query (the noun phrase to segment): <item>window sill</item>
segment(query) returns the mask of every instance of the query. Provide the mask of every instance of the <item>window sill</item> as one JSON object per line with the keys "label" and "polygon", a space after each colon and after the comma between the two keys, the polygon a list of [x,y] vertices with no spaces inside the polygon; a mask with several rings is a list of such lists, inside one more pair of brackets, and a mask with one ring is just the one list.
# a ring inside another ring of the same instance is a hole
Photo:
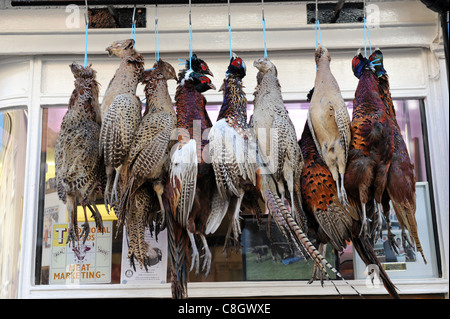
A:
{"label": "window sill", "polygon": [[[193,283],[188,284],[188,294],[190,298],[231,297],[239,298],[244,297],[309,296],[339,296],[331,282],[324,282],[323,288],[318,281],[308,285],[307,281],[250,281],[248,282],[237,282]],[[62,286],[32,286],[27,293],[22,293],[22,298],[98,298],[171,298],[170,283],[154,285],[123,285],[119,284],[109,285],[84,285]],[[426,294],[449,294],[449,279],[430,278],[429,279],[407,280],[401,279],[393,281],[399,291],[399,295]],[[388,296],[383,286],[377,287],[367,286],[364,280],[349,281],[362,295],[384,295]],[[335,280],[334,283],[342,295],[357,295],[355,291],[343,281]]]}

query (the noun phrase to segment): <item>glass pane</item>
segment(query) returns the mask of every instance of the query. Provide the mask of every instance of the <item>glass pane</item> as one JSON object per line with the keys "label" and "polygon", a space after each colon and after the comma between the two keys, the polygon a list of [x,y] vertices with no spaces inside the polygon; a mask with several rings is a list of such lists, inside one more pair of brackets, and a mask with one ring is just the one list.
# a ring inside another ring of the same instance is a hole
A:
{"label": "glass pane", "polygon": [[[39,224],[37,253],[36,284],[74,285],[86,283],[120,283],[120,278],[122,239],[121,231],[116,235],[115,228],[116,217],[113,212],[108,214],[101,198],[97,198],[96,205],[102,215],[104,223],[103,234],[97,231],[93,219],[89,217],[90,231],[89,236],[85,243],[80,242],[78,248],[67,244],[67,236],[68,216],[65,204],[59,199],[56,188],[55,173],[55,147],[57,135],[60,130],[63,117],[67,111],[66,107],[43,108],[42,150],[41,155],[41,189],[39,205]],[[79,226],[85,221],[82,206],[77,207]]]}
{"label": "glass pane", "polygon": [[21,240],[21,224],[22,220],[24,185],[27,131],[27,114],[25,110],[13,110],[9,111],[0,111],[0,224],[0,298],[12,298],[17,297],[19,262]]}
{"label": "glass pane", "polygon": [[[56,284],[103,283],[140,284],[160,282],[170,282],[170,274],[166,273],[167,261],[158,263],[147,270],[132,266],[127,256],[127,238],[122,231],[117,232],[116,227],[115,216],[106,214],[102,199],[98,197],[97,206],[104,215],[104,219],[110,222],[112,236],[105,238],[97,238],[95,243],[103,243],[104,248],[94,254],[94,246],[84,255],[78,256],[69,250],[63,241],[64,250],[57,240],[60,233],[59,226],[67,224],[68,219],[65,206],[59,199],[56,192],[54,164],[54,147],[63,117],[66,112],[66,107],[43,108],[41,184],[41,195],[39,215],[41,227],[38,237],[37,259],[38,265],[36,275],[36,284]],[[207,238],[210,250],[213,256],[210,274],[207,278],[196,275],[194,271],[189,273],[189,281],[196,282],[263,280],[309,280],[312,272],[312,262],[304,260],[295,247],[284,244],[277,231],[272,226],[271,239],[267,235],[265,224],[257,226],[253,217],[243,211],[243,231],[241,239],[241,247],[236,251],[224,253],[223,248],[228,226],[223,225],[212,235]],[[416,173],[419,181],[426,180],[425,158],[419,106],[420,100],[395,100],[398,121],[413,161],[416,165]],[[338,253],[328,244],[326,255],[328,261],[338,269],[346,279],[355,279],[354,255],[352,245],[350,241],[347,247],[342,253]],[[300,139],[306,120],[309,103],[289,102],[285,104],[296,130],[298,139]],[[100,257],[105,258],[102,265],[108,276],[107,280],[95,280],[96,273],[91,271],[95,263],[85,261],[89,258],[89,253],[96,255],[96,263]],[[163,256],[167,255],[167,233],[161,232],[157,242],[147,229],[146,240],[163,252]],[[77,269],[68,262],[69,258],[85,258],[78,268],[81,277],[78,281],[71,274]],[[212,122],[216,121],[221,105],[208,105],[207,110]],[[248,121],[253,113],[253,104],[248,104]],[[346,101],[350,117],[353,105],[351,101]],[[84,222],[84,217],[79,207],[79,221]]]}

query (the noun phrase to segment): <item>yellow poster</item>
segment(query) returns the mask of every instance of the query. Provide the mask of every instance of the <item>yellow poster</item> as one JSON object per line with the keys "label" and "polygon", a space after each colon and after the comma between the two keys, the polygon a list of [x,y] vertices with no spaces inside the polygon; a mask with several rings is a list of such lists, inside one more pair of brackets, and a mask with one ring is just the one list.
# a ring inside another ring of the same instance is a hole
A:
{"label": "yellow poster", "polygon": [[85,243],[81,240],[75,244],[67,244],[68,227],[68,223],[54,224],[52,228],[52,246],[49,282],[51,284],[57,284],[74,285],[88,283],[109,283],[111,279],[112,229],[112,221],[105,221],[102,233],[95,227],[95,223],[90,223],[89,235]]}

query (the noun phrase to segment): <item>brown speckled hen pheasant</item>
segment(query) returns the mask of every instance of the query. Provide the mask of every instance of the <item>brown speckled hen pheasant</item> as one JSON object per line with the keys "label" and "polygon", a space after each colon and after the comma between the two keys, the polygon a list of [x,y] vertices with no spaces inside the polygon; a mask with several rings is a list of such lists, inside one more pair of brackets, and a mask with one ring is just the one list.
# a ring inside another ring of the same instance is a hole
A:
{"label": "brown speckled hen pheasant", "polygon": [[315,53],[315,58],[317,67],[315,83],[311,100],[308,112],[308,123],[310,126],[310,132],[316,145],[318,152],[328,167],[337,186],[338,196],[341,203],[346,204],[346,194],[344,186],[344,175],[347,162],[348,150],[351,138],[350,125],[350,117],[348,113],[346,105],[343,99],[337,82],[331,72],[330,65],[331,57],[327,49],[318,46]]}
{"label": "brown speckled hen pheasant", "polygon": [[108,56],[116,56],[121,58],[121,62],[109,84],[104,95],[101,106],[102,121],[104,119],[109,108],[118,94],[129,93],[135,96],[138,83],[141,81],[144,70],[144,58],[135,50],[134,45],[135,43],[133,39],[127,39],[125,40],[117,41],[113,43],[104,50],[108,52]]}
{"label": "brown speckled hen pheasant", "polygon": [[[389,199],[393,207],[398,220],[401,226],[404,246],[408,242],[411,246],[416,248],[421,254],[427,264],[419,238],[417,228],[417,222],[415,217],[416,203],[414,166],[411,162],[406,145],[401,133],[401,130],[396,119],[395,108],[391,97],[388,76],[383,66],[383,56],[381,50],[377,50],[368,58],[373,64],[378,77],[380,96],[386,107],[390,118],[392,122],[394,138],[394,150],[392,159],[388,174],[386,189],[383,199],[383,205],[385,218],[387,222],[388,235],[389,243],[393,249],[398,249],[394,236],[391,231],[389,214],[390,210]],[[404,231],[407,230],[408,234]]]}
{"label": "brown speckled hen pheasant", "polygon": [[151,192],[153,192],[151,185],[145,184],[136,190],[131,203],[129,203],[129,212],[126,217],[126,221],[125,226],[127,231],[128,247],[128,257],[131,265],[135,268],[134,259],[138,261],[140,268],[145,268],[147,271],[151,264],[151,260],[157,257],[157,252],[145,241],[145,231],[147,226],[149,226],[148,221],[149,215],[153,208],[152,201],[153,200]]}
{"label": "brown speckled hen pheasant", "polygon": [[[354,206],[361,214],[361,235],[371,237],[372,242],[378,239],[372,236],[380,233],[382,222],[382,197],[385,191],[388,173],[390,167],[394,149],[394,138],[392,122],[389,117],[386,107],[380,97],[377,77],[370,62],[360,54],[353,58],[352,65],[355,76],[360,79],[355,94],[353,113],[351,127],[352,136],[344,182],[350,204]],[[371,204],[374,199],[378,210],[373,210],[373,216],[367,216],[367,204]],[[368,218],[374,223],[370,226]]]}
{"label": "brown speckled hen pheasant", "polygon": [[209,149],[219,195],[225,203],[217,214],[211,214],[208,223],[206,234],[214,233],[221,223],[223,218],[227,212],[230,202],[236,200],[234,211],[228,234],[233,230],[234,239],[237,243],[241,232],[239,215],[246,187],[256,185],[255,160],[251,160],[248,144],[254,141],[249,134],[247,120],[247,102],[241,81],[246,74],[245,64],[241,58],[233,54],[229,64],[221,90],[223,90],[223,103],[216,122],[209,133]]}
{"label": "brown speckled hen pheasant", "polygon": [[[141,120],[141,101],[136,95],[136,89],[138,84],[142,79],[144,68],[144,61],[142,56],[135,51],[134,46],[134,40],[129,39],[116,42],[106,49],[110,55],[116,55],[122,59],[121,63],[107,89],[102,104],[102,123],[100,139],[100,151],[103,155],[106,168],[107,181],[105,192],[105,202],[106,206],[113,205],[118,202],[118,183],[121,171],[128,155],[135,132]],[[114,178],[114,182],[111,189],[111,184]]]}
{"label": "brown speckled hen pheasant", "polygon": [[[159,60],[152,69],[145,72],[145,76],[143,81],[147,104],[146,112],[136,132],[124,170],[123,175],[124,192],[121,201],[119,218],[122,223],[126,218],[127,224],[136,221],[133,217],[127,218],[128,214],[134,215],[135,198],[135,193],[146,183],[150,183],[158,199],[160,205],[161,223],[164,224],[165,210],[162,201],[162,196],[170,163],[169,154],[169,148],[171,135],[176,123],[176,116],[168,90],[167,81],[171,79],[177,80],[175,71],[169,63]],[[138,259],[144,255],[136,253],[135,255],[140,263],[146,265],[145,261]],[[131,249],[146,250],[139,245],[131,247]],[[138,243],[143,243],[144,239],[140,238]],[[141,231],[138,236],[144,236]],[[143,222],[144,218],[139,220]]]}
{"label": "brown speckled hen pheasant", "polygon": [[70,99],[67,112],[63,118],[60,131],[57,137],[55,148],[55,165],[57,189],[59,198],[66,204],[68,210],[70,222],[68,237],[68,242],[76,242],[79,238],[77,219],[77,200],[82,205],[86,221],[83,225],[82,235],[85,241],[89,233],[89,224],[87,220],[86,208],[90,209],[93,214],[97,227],[103,231],[102,218],[95,204],[96,194],[101,184],[101,172],[103,168],[98,146],[100,127],[100,109],[98,99],[98,84],[96,80],[96,72],[89,66],[84,68],[74,62],[70,67],[75,79],[75,88]]}
{"label": "brown speckled hen pheasant", "polygon": [[301,226],[306,227],[306,221],[301,206],[300,176],[303,166],[303,159],[298,143],[294,126],[284,105],[275,65],[267,58],[261,58],[254,61],[254,65],[259,71],[257,75],[257,80],[258,84],[254,93],[254,111],[249,124],[257,138],[259,154],[268,167],[272,172],[277,183],[278,191],[283,202],[286,194],[285,189],[286,185],[289,193],[292,212],[296,220]]}
{"label": "brown speckled hen pheasant", "polygon": [[166,206],[169,244],[169,258],[171,263],[172,291],[173,298],[187,298],[187,274],[186,257],[189,247],[189,239],[191,243],[193,253],[192,257],[191,270],[195,267],[197,272],[199,267],[199,254],[194,237],[195,233],[201,238],[205,252],[203,267],[208,274],[211,260],[211,255],[206,241],[205,234],[206,223],[210,212],[212,193],[215,185],[213,168],[210,163],[205,162],[204,154],[208,154],[207,141],[203,139],[205,130],[213,126],[206,111],[206,100],[202,93],[209,89],[215,89],[209,78],[192,70],[184,70],[180,71],[178,85],[175,97],[177,114],[177,134],[179,142],[175,145],[171,158],[171,163],[164,193],[164,202]]}

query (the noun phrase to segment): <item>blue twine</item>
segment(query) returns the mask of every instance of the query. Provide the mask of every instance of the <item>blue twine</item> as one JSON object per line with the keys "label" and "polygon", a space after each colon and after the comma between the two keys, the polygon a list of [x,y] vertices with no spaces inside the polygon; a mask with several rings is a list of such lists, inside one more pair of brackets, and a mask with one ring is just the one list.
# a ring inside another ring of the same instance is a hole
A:
{"label": "blue twine", "polygon": [[377,63],[373,63],[381,60],[379,59],[381,58],[376,58],[378,59],[375,59],[370,63],[374,66],[381,65],[381,62]]}
{"label": "blue twine", "polygon": [[372,54],[371,44],[370,39],[369,31],[369,27],[368,27],[366,18],[364,16],[364,43],[365,55],[367,58],[367,38],[369,43],[370,54]]}
{"label": "blue twine", "polygon": [[229,43],[230,57],[230,61],[232,58],[232,51],[231,36],[231,26],[229,23],[228,27],[229,39]]}
{"label": "blue twine", "polygon": [[318,40],[317,34],[319,34],[320,45],[322,49],[322,43],[321,32],[319,20],[316,20],[315,25],[315,34],[316,42],[316,46],[315,46],[317,50],[318,44],[317,38]]}
{"label": "blue twine", "polygon": [[84,63],[84,67],[87,67],[87,51],[88,35],[88,23],[86,23],[85,26],[85,48]]}
{"label": "blue twine", "polygon": [[266,28],[265,21],[264,17],[262,21],[263,23],[263,27],[264,43],[264,56],[266,59],[268,55],[267,54],[266,36]]}
{"label": "blue twine", "polygon": [[189,23],[189,62],[190,70],[192,70],[191,64],[192,56],[192,25],[193,24]]}
{"label": "blue twine", "polygon": [[158,62],[159,60],[159,36],[158,23],[156,20],[155,25],[155,62]]}
{"label": "blue twine", "polygon": [[132,27],[130,38],[134,40],[136,43],[136,24],[137,23],[133,22]]}

